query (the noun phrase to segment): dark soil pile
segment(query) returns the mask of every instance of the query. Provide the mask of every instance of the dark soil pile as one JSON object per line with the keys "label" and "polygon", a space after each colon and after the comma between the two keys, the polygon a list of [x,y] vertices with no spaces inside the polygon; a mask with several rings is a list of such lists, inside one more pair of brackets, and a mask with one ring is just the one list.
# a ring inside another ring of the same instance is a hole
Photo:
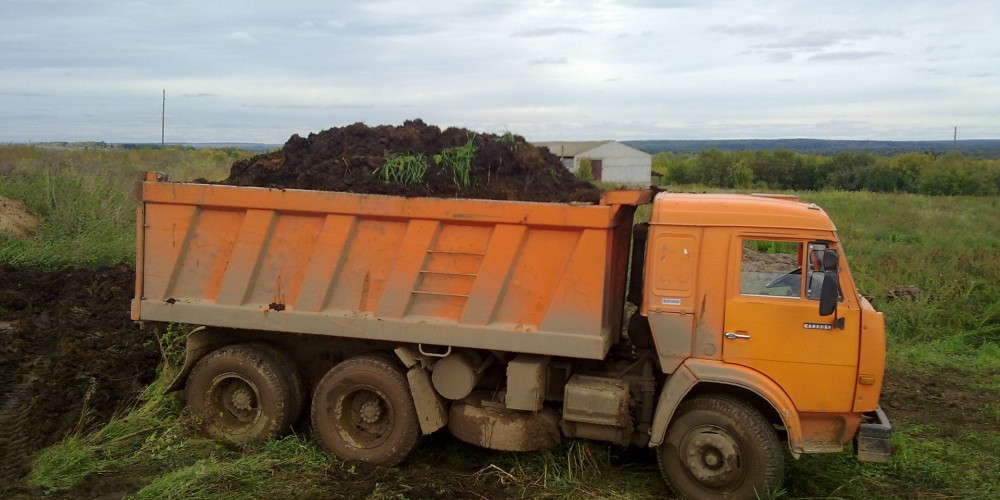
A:
{"label": "dark soil pile", "polygon": [[[230,185],[317,190],[419,197],[464,198],[550,202],[572,202],[597,203],[602,192],[590,184],[578,179],[562,165],[561,161],[546,149],[533,146],[522,137],[511,135],[477,134],[463,128],[442,129],[414,119],[399,126],[367,126],[361,123],[339,128],[332,128],[303,138],[294,134],[281,150],[239,161],[232,166],[230,176],[221,183]],[[405,156],[423,158],[428,166],[420,181],[407,186],[384,178],[386,161]],[[450,148],[461,148],[471,142],[474,146],[467,183],[461,180],[443,157]]]}
{"label": "dark soil pile", "polygon": [[156,337],[151,330],[140,329],[129,317],[130,300],[134,289],[134,270],[124,266],[96,270],[45,271],[0,265],[0,493],[9,488],[27,472],[29,455],[77,430],[85,432],[96,429],[106,423],[122,405],[137,396],[154,378],[160,355]]}

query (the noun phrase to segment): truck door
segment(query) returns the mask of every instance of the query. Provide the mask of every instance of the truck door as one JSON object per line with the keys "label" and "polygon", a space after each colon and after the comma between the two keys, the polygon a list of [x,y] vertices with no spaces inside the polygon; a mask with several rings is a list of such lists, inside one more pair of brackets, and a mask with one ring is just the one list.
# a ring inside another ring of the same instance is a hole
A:
{"label": "truck door", "polygon": [[858,359],[860,312],[854,301],[841,300],[836,314],[843,322],[843,328],[836,326],[834,316],[819,316],[819,285],[823,277],[812,252],[832,245],[822,241],[805,241],[773,237],[743,236],[734,239],[730,254],[723,342],[723,361],[752,368],[768,376],[786,391],[800,412],[850,412],[852,407]]}

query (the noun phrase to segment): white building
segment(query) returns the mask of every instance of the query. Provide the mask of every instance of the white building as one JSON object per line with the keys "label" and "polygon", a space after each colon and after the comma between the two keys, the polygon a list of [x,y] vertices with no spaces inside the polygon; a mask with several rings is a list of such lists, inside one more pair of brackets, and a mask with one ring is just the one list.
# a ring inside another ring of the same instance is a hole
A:
{"label": "white building", "polygon": [[615,141],[573,141],[571,142],[532,142],[535,146],[544,147],[560,158],[565,166],[572,172],[576,173],[579,167],[581,159],[589,158],[591,162],[591,168],[595,179],[604,182],[647,185],[651,184],[651,167],[652,155]]}

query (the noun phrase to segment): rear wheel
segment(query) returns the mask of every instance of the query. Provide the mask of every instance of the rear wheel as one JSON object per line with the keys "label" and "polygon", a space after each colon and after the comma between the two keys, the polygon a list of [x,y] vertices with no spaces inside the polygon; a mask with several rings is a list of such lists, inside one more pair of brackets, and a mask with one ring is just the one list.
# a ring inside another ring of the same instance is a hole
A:
{"label": "rear wheel", "polygon": [[308,385],[302,372],[292,356],[284,349],[273,344],[262,342],[254,342],[250,345],[267,351],[272,359],[279,374],[285,378],[284,384],[287,389],[290,408],[290,425],[294,426],[300,421],[307,407],[309,396]]}
{"label": "rear wheel", "polygon": [[347,460],[358,460],[383,465],[394,465],[402,461],[416,446],[419,436],[419,423],[407,380],[401,365],[390,356],[376,353],[348,359],[337,365],[324,376],[314,391],[312,407],[312,426],[325,451]]}
{"label": "rear wheel", "polygon": [[781,488],[784,472],[784,457],[776,432],[756,409],[738,399],[725,396],[708,396],[694,399],[681,404],[668,429],[665,441],[658,449],[659,465],[666,481],[679,496],[686,498],[712,498],[753,499],[775,493]]}
{"label": "rear wheel", "polygon": [[244,443],[264,441],[287,433],[296,417],[296,404],[292,379],[283,368],[283,364],[270,349],[257,344],[238,344],[219,348],[203,357],[194,367],[187,380],[185,392],[188,406],[193,414],[202,418],[205,431],[210,437],[235,443]]}

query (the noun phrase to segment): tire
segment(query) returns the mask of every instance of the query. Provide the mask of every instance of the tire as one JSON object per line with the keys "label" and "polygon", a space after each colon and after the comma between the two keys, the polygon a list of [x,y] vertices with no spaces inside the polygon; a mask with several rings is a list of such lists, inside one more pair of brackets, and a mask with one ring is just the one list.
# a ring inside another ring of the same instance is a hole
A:
{"label": "tire", "polygon": [[415,448],[420,435],[418,419],[407,380],[402,367],[393,357],[379,353],[348,359],[335,366],[321,380],[314,391],[311,416],[313,429],[322,446],[327,452],[346,460],[355,460],[388,466],[397,465]]}
{"label": "tire", "polygon": [[294,359],[286,350],[275,345],[263,342],[254,342],[249,344],[267,351],[271,357],[279,374],[286,377],[285,385],[288,389],[290,408],[290,426],[294,426],[301,420],[307,407],[309,395],[309,390],[305,378]]}
{"label": "tire", "polygon": [[204,356],[193,368],[186,383],[185,393],[188,407],[192,413],[202,419],[204,432],[211,438],[239,444],[265,441],[288,433],[295,418],[294,384],[286,369],[270,348],[256,344],[238,344],[221,347]]}
{"label": "tire", "polygon": [[726,396],[704,396],[682,403],[668,429],[665,440],[657,450],[659,465],[665,480],[677,495],[683,498],[700,499],[704,498],[753,499],[771,495],[780,490],[784,476],[784,454],[776,432],[758,411],[741,400]]}

